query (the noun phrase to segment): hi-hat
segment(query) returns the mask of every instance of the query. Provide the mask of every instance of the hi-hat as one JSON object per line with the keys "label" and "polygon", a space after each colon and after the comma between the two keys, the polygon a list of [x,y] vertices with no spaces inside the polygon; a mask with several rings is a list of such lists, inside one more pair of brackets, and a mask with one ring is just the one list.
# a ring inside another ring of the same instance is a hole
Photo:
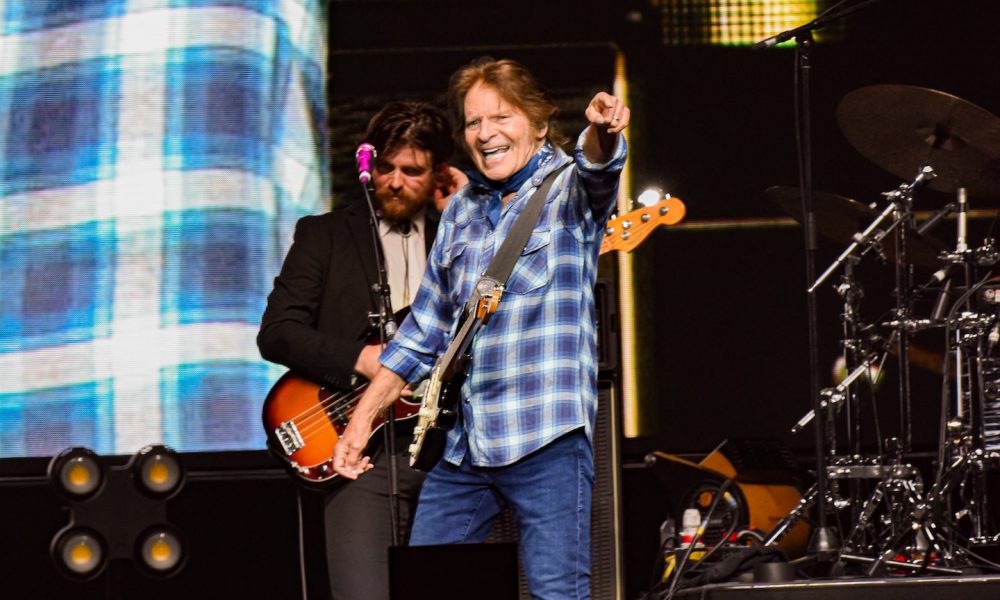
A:
{"label": "hi-hat", "polygon": [[985,109],[955,96],[932,89],[903,85],[874,85],[852,91],[841,100],[836,112],[839,127],[853,147],[861,154],[886,171],[906,181],[911,180],[922,166],[930,165],[938,176],[928,184],[933,189],[950,193],[963,186],[975,195],[1000,196],[1000,119]]}
{"label": "hi-hat", "polygon": [[[815,217],[817,231],[831,240],[846,245],[854,241],[854,235],[864,230],[878,216],[879,212],[855,200],[829,192],[813,191],[813,210]],[[912,264],[936,270],[940,265],[938,253],[945,248],[944,244],[933,238],[918,235],[915,231],[907,231],[906,258]],[[797,221],[803,222],[800,190],[796,187],[784,186],[772,186],[765,191],[765,196]],[[887,260],[896,261],[895,247],[891,235],[883,240],[882,248]]]}

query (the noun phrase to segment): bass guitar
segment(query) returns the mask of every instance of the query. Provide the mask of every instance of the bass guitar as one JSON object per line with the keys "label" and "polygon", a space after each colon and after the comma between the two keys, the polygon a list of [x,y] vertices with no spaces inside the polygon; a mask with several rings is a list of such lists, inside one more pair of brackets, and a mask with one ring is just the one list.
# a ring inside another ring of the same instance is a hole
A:
{"label": "bass guitar", "polygon": [[[284,463],[288,470],[305,483],[322,484],[337,476],[332,467],[334,449],[368,385],[367,380],[362,379],[350,389],[345,391],[328,388],[289,370],[272,386],[263,404],[262,417],[268,448]],[[419,408],[421,387],[414,391],[412,398],[403,398],[392,406],[395,421],[415,418]],[[369,439],[371,445],[386,420],[380,415],[373,423],[373,431]],[[408,307],[394,313],[394,321],[400,324],[409,312]],[[369,344],[377,344],[377,330],[367,336]]]}
{"label": "bass guitar", "polygon": [[[439,357],[431,371],[414,431],[414,438],[409,448],[411,467],[427,472],[436,464],[443,454],[447,433],[457,420],[460,390],[471,365],[470,345],[475,334],[485,324],[496,310],[503,287],[484,278],[477,286],[476,292],[479,297],[474,310],[463,312],[458,331],[443,355]],[[601,254],[614,250],[633,251],[657,226],[674,224],[683,219],[686,210],[683,202],[676,198],[667,198],[654,205],[637,209],[608,221],[600,249]]]}
{"label": "bass guitar", "polygon": [[[263,421],[269,449],[283,461],[292,473],[306,483],[325,483],[337,476],[332,467],[334,449],[368,384],[367,380],[348,391],[338,391],[325,387],[289,371],[274,384],[264,402]],[[419,396],[415,395],[412,399],[402,398],[393,405],[394,416],[397,421],[413,418],[419,410]],[[373,423],[372,439],[385,423],[384,417],[380,415]]]}
{"label": "bass guitar", "polygon": [[686,208],[683,202],[678,198],[668,197],[652,205],[638,208],[620,216],[609,219],[605,229],[605,235],[602,241],[600,253],[619,250],[629,253],[639,246],[657,227],[664,225],[673,225],[681,221],[686,213]]}

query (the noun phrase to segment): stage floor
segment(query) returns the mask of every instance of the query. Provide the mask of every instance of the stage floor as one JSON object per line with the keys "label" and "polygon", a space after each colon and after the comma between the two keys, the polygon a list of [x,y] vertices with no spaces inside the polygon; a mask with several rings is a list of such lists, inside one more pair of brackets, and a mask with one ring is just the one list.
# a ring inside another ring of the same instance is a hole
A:
{"label": "stage floor", "polygon": [[905,577],[871,579],[857,579],[799,580],[782,583],[756,584],[748,583],[735,583],[715,584],[684,590],[676,594],[676,598],[682,600],[727,600],[740,599],[763,600],[841,600],[847,598],[890,600],[938,600],[944,598],[948,600],[983,600],[1000,598],[1000,576],[971,575],[967,576]]}

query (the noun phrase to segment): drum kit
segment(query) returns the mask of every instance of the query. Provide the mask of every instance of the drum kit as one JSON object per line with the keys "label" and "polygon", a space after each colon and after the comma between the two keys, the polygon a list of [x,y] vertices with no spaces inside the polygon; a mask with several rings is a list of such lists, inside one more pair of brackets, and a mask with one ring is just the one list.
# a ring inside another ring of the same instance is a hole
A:
{"label": "drum kit", "polygon": [[[876,85],[855,90],[843,98],[836,111],[837,124],[851,145],[863,156],[904,182],[869,205],[829,192],[812,193],[816,232],[845,247],[834,262],[811,284],[810,293],[832,284],[842,303],[842,379],[833,387],[822,389],[817,407],[823,411],[824,458],[819,462],[826,475],[824,502],[817,502],[816,485],[764,540],[773,545],[818,503],[838,526],[841,563],[860,564],[868,576],[909,572],[958,574],[971,565],[988,562],[979,553],[1000,543],[1000,498],[989,497],[989,483],[1000,475],[1000,262],[991,227],[976,247],[969,238],[970,199],[1000,198],[1000,119],[977,105],[938,90],[902,85]],[[939,440],[932,468],[924,470],[909,463],[913,455],[910,366],[922,351],[912,345],[914,336],[939,335],[945,340],[938,367],[941,372]],[[858,278],[859,265],[877,260],[895,266],[895,288],[884,316],[866,323],[861,306],[864,291]],[[883,439],[876,415],[877,383],[890,356],[898,362],[899,432]],[[805,222],[798,188],[772,187],[765,195],[799,222]],[[953,196],[953,201],[918,219],[913,200],[926,188]],[[797,432],[811,423],[816,415],[810,410],[792,429]],[[955,227],[951,246],[934,237],[949,229]]]}

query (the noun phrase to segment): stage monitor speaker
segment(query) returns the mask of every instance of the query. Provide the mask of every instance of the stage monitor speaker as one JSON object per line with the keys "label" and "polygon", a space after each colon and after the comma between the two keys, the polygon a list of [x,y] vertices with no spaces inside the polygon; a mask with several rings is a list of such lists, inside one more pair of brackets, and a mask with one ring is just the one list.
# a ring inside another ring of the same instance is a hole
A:
{"label": "stage monitor speaker", "polygon": [[[595,475],[592,499],[591,532],[591,599],[596,600],[621,600],[624,596],[624,567],[622,541],[621,498],[620,412],[617,382],[603,379],[598,381],[598,408],[596,424],[593,436]],[[506,508],[496,522],[487,542],[516,542],[518,538],[517,527],[512,512]],[[531,600],[522,570],[519,569],[520,600]]]}
{"label": "stage monitor speaker", "polygon": [[513,543],[474,544],[390,547],[389,552],[390,600],[465,600],[472,598],[479,600],[518,600],[519,594],[517,546]]}
{"label": "stage monitor speaker", "polygon": [[616,373],[619,369],[619,331],[620,325],[615,281],[608,278],[598,278],[595,284],[595,312],[597,319],[597,353],[598,369],[601,374]]}

